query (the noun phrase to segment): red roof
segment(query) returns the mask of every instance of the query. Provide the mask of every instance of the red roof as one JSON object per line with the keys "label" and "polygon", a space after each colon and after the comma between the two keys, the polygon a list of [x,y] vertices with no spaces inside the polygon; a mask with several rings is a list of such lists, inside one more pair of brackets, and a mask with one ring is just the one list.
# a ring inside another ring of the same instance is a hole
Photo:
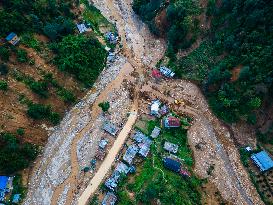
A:
{"label": "red roof", "polygon": [[162,76],[159,70],[155,69],[152,71],[152,76],[155,78],[160,78]]}
{"label": "red roof", "polygon": [[180,127],[181,123],[180,125],[180,120],[178,118],[172,117],[168,117],[168,123],[170,127]]}

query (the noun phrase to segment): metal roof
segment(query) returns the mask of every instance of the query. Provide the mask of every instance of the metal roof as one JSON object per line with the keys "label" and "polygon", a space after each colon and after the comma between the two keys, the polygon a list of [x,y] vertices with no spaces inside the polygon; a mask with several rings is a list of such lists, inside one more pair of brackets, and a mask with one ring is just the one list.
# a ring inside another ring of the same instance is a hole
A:
{"label": "metal roof", "polygon": [[13,39],[16,35],[14,32],[11,32],[6,38],[7,41],[9,41]]}
{"label": "metal roof", "polygon": [[135,157],[139,149],[138,148],[136,145],[130,145],[126,151],[123,157],[123,160],[129,164],[130,165],[132,164],[133,160]]}
{"label": "metal roof", "polygon": [[9,177],[5,176],[0,176],[0,190],[5,190],[7,188],[8,182]]}
{"label": "metal roof", "polygon": [[181,169],[181,164],[177,161],[173,159],[169,158],[164,158],[163,161],[165,167],[175,172],[179,173]]}
{"label": "metal roof", "polygon": [[273,168],[273,161],[266,151],[261,151],[261,152],[254,154],[251,155],[251,158],[254,162],[259,168],[262,171],[266,171],[272,168]]}
{"label": "metal roof", "polygon": [[167,142],[167,140],[164,144],[164,149],[168,151],[173,153],[177,153],[178,149],[178,145],[173,143]]}
{"label": "metal roof", "polygon": [[76,25],[80,33],[83,33],[88,30],[86,26],[84,25],[86,24],[78,24]]}
{"label": "metal roof", "polygon": [[111,192],[107,192],[107,193],[104,198],[102,202],[102,205],[114,205],[116,203],[117,199],[116,195],[115,194]]}
{"label": "metal roof", "polygon": [[153,138],[157,138],[159,136],[161,129],[159,127],[155,126],[151,134],[152,139]]}

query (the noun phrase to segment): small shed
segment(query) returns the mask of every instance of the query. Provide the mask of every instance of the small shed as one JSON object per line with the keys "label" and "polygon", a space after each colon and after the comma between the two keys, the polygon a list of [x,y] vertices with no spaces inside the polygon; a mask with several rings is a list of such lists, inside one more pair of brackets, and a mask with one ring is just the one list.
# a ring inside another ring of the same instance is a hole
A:
{"label": "small shed", "polygon": [[272,159],[266,151],[261,151],[261,152],[254,154],[251,155],[251,158],[253,161],[257,166],[260,170],[262,172],[268,171],[269,170],[273,168],[273,161]]}
{"label": "small shed", "polygon": [[131,165],[136,155],[139,150],[139,148],[135,145],[130,145],[126,151],[123,157],[123,160],[130,165]]}
{"label": "small shed", "polygon": [[159,116],[159,111],[161,103],[159,100],[153,100],[151,105],[150,114],[155,116]]}
{"label": "small shed", "polygon": [[87,31],[88,31],[88,29],[84,23],[80,23],[82,24],[78,24],[76,25],[78,30],[79,30],[79,33],[83,33]]}
{"label": "small shed", "polygon": [[18,44],[18,43],[20,40],[21,39],[17,36],[18,35],[13,32],[11,32],[6,38],[6,39],[10,44],[14,45]]}
{"label": "small shed", "polygon": [[104,198],[102,202],[102,205],[115,205],[117,201],[117,196],[112,192],[107,192],[107,193]]}
{"label": "small shed", "polygon": [[164,167],[165,167],[170,170],[175,172],[180,173],[182,165],[177,161],[171,158],[167,157],[163,159],[163,163]]}
{"label": "small shed", "polygon": [[164,147],[163,147],[166,151],[174,153],[177,153],[178,151],[178,145],[173,143],[167,142],[167,140],[164,144]]}
{"label": "small shed", "polygon": [[170,69],[165,66],[161,66],[160,68],[160,72],[165,76],[169,78],[170,78],[174,77],[175,73]]}
{"label": "small shed", "polygon": [[117,129],[115,125],[109,122],[105,122],[103,126],[103,129],[107,132],[114,136],[116,135],[118,130]]}
{"label": "small shed", "polygon": [[154,139],[158,137],[160,133],[161,129],[159,127],[155,126],[151,134],[151,137]]}
{"label": "small shed", "polygon": [[180,119],[172,116],[168,116],[170,117],[165,117],[163,120],[163,126],[166,128],[176,128],[181,126]]}

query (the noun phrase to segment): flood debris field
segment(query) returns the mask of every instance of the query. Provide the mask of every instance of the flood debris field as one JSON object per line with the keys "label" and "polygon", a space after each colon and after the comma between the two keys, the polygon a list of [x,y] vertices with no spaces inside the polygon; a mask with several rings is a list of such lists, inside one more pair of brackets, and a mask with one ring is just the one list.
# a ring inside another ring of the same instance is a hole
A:
{"label": "flood debris field", "polygon": [[[108,167],[112,160],[99,162],[96,169],[84,175],[82,170],[94,157],[100,140],[103,136],[111,141],[109,145],[113,147],[115,139],[107,134],[101,129],[106,119],[112,122],[118,127],[119,132],[124,130],[122,124],[126,124],[128,117],[128,112],[135,110],[141,113],[142,109],[138,110],[136,104],[141,104],[143,96],[150,99],[158,98],[169,105],[173,104],[174,99],[182,99],[186,102],[185,106],[180,106],[172,108],[178,113],[188,115],[194,119],[193,124],[188,131],[188,141],[193,153],[195,164],[193,169],[196,175],[201,178],[206,178],[213,183],[225,200],[237,204],[262,204],[260,199],[240,161],[238,152],[232,140],[229,132],[211,112],[205,99],[198,87],[189,82],[181,80],[164,80],[159,83],[153,82],[151,78],[147,77],[149,72],[164,55],[166,45],[162,39],[155,39],[144,24],[140,22],[132,10],[130,0],[93,0],[94,5],[99,9],[106,18],[115,24],[121,38],[122,52],[116,55],[115,61],[108,64],[101,74],[94,87],[64,118],[61,123],[52,133],[42,155],[37,161],[29,185],[29,189],[24,204],[28,205],[69,204],[86,204],[94,192],[90,180],[98,178],[98,185],[106,175],[102,176],[96,170],[100,170],[100,165]],[[110,108],[109,115],[103,115],[98,105],[101,101],[110,101]],[[210,176],[207,171],[213,167]]]}

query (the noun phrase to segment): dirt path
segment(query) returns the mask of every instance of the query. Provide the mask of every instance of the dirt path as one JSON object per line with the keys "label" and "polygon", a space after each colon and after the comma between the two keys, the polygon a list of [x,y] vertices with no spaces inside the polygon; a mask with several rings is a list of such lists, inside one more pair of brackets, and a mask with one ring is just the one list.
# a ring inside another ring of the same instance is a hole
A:
{"label": "dirt path", "polygon": [[110,150],[107,156],[94,176],[85,190],[81,195],[78,201],[78,205],[84,205],[88,203],[89,199],[97,189],[101,183],[107,173],[111,168],[111,166],[123,145],[136,120],[137,118],[137,100],[132,106],[131,113],[126,123],[121,131],[117,137],[114,144]]}

